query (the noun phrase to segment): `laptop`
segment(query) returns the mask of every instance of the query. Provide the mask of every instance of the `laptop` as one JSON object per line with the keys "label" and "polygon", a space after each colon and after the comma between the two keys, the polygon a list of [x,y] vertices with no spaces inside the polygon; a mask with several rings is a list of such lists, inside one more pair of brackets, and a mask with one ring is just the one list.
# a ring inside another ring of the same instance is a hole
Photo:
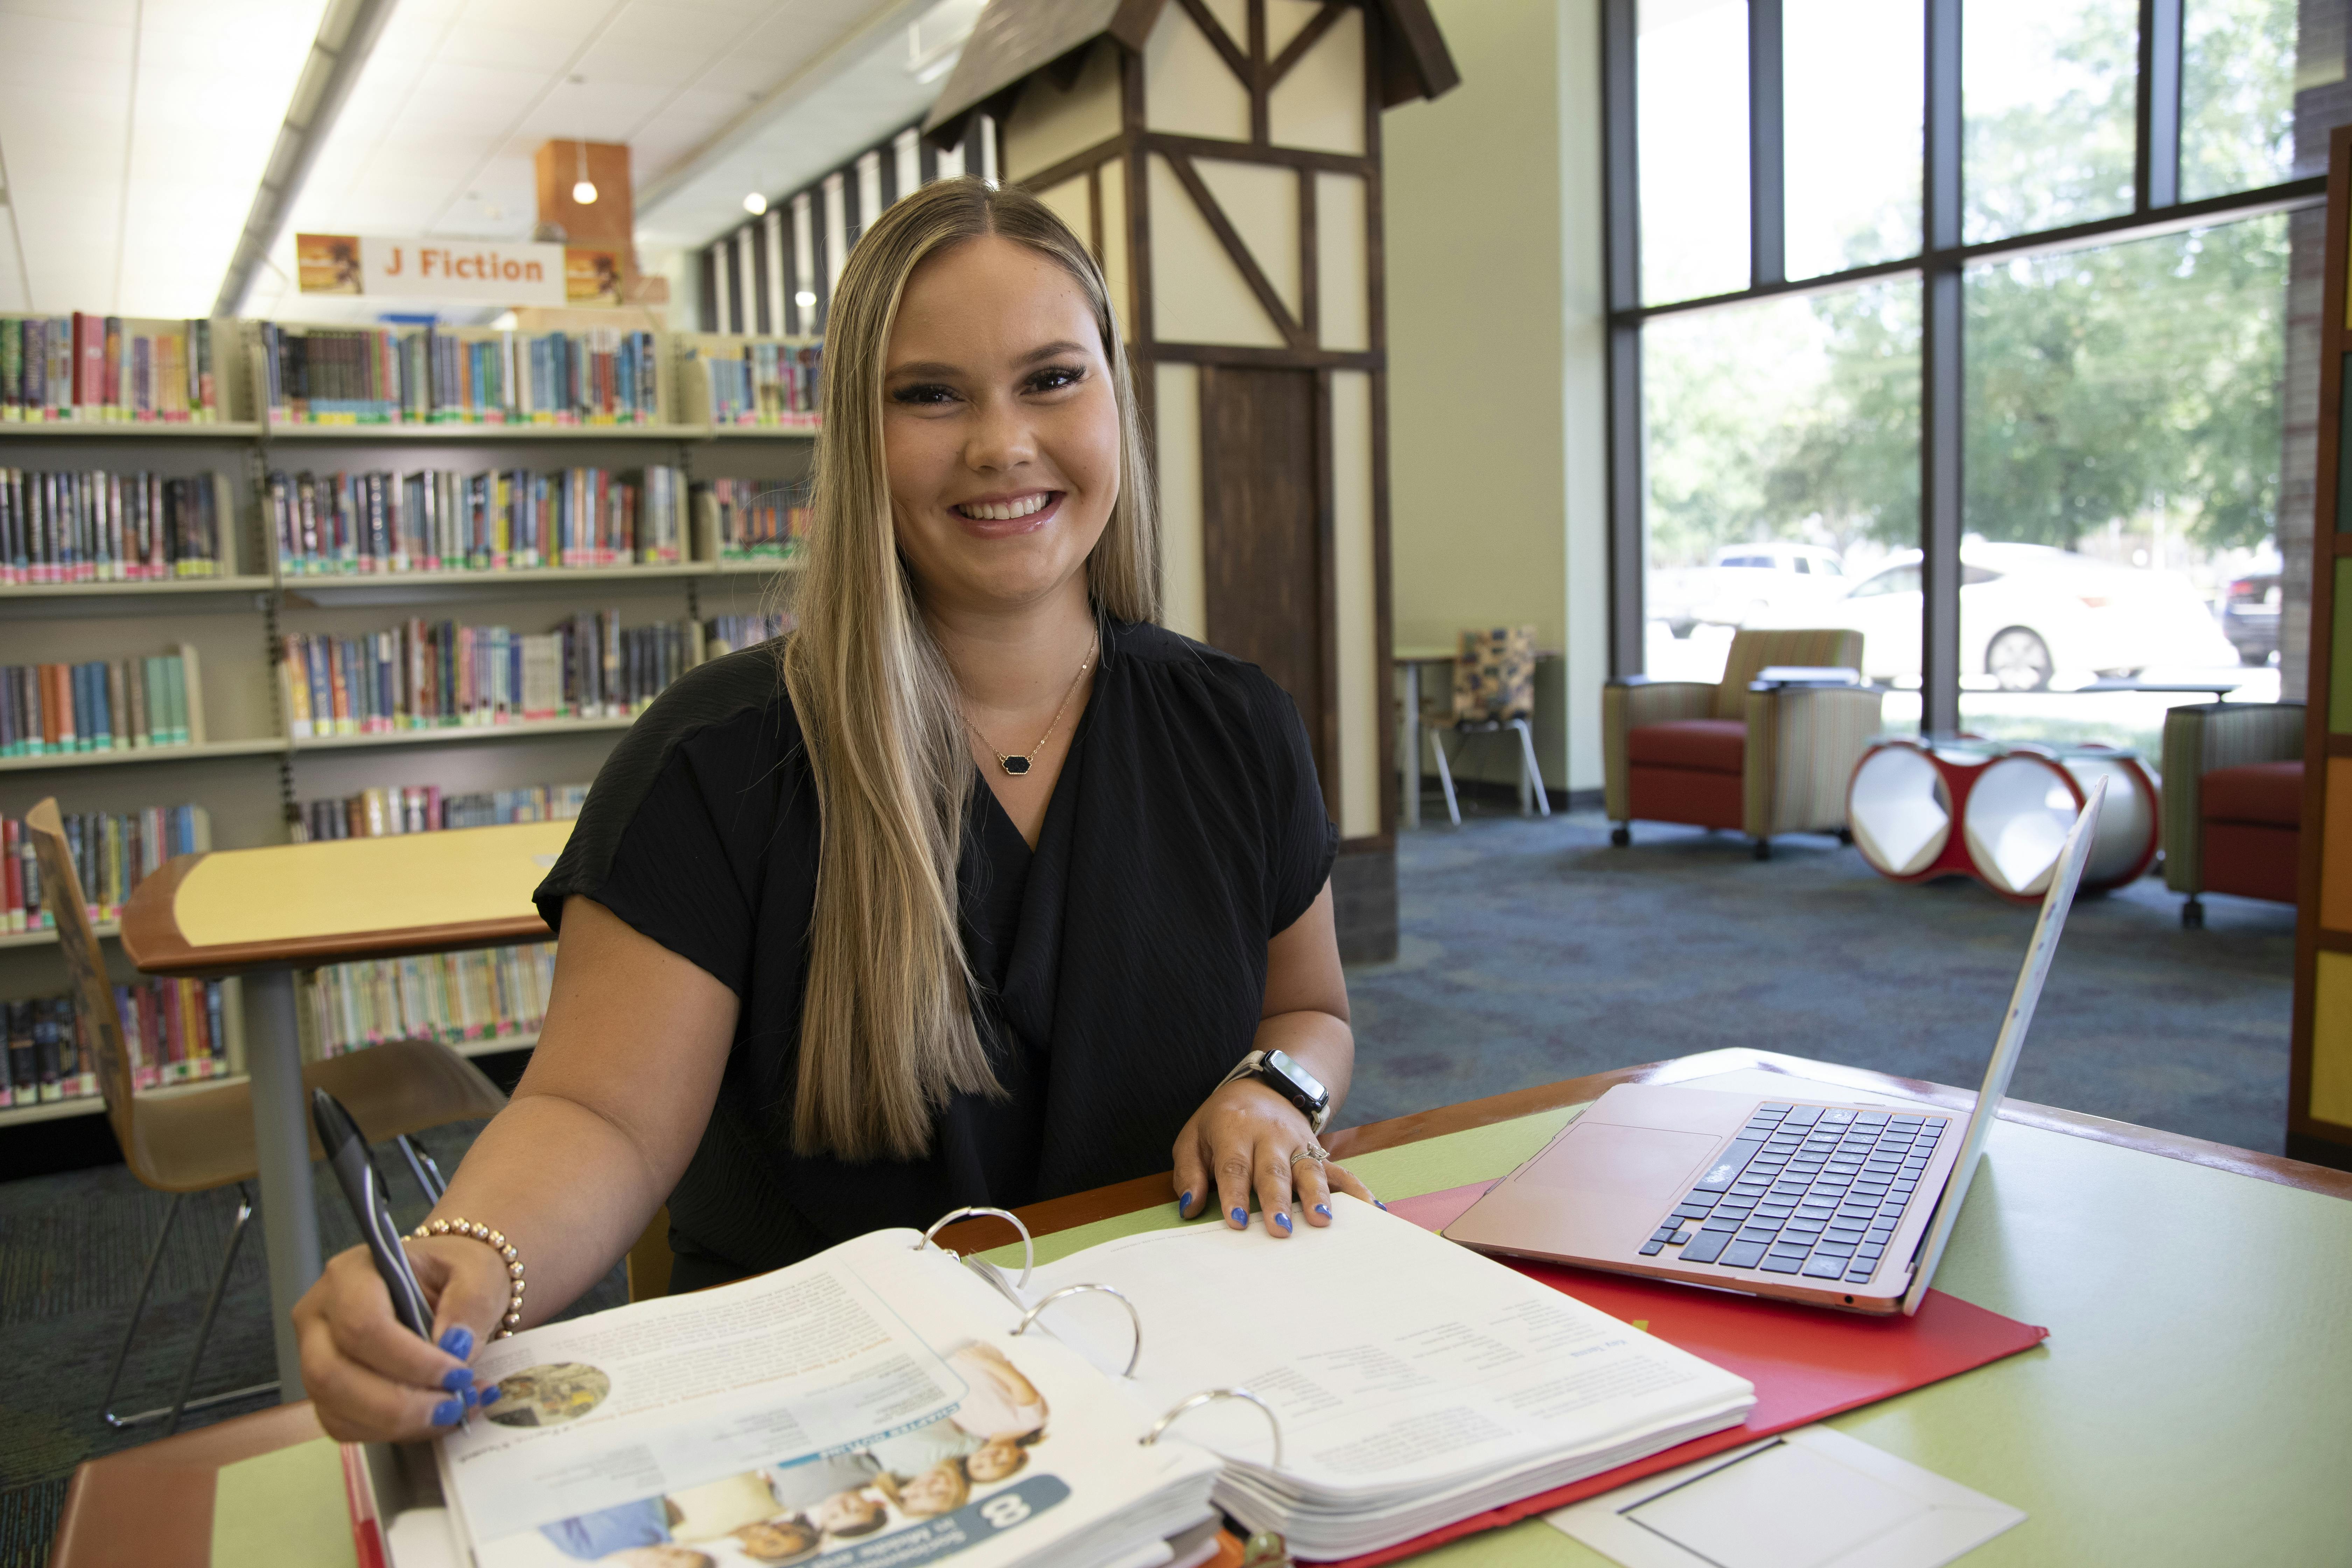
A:
{"label": "laptop", "polygon": [[1608,1090],[1549,1143],[1442,1231],[1449,1238],[1478,1250],[1662,1279],[1872,1315],[1916,1312],[1949,1237],[2013,1072],[2094,839],[2107,783],[2097,780],[2061,848],[1974,1110],[1965,1116],[1936,1107],[1852,1102],[1792,1094],[1771,1098],[1672,1085],[1620,1085]]}

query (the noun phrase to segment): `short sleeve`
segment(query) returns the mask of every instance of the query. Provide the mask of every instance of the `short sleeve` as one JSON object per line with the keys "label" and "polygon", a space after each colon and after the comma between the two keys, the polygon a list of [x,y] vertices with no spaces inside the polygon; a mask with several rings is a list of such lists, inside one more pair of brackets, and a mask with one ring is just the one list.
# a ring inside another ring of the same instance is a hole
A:
{"label": "short sleeve", "polygon": [[1329,819],[1307,731],[1291,698],[1270,679],[1260,676],[1261,687],[1254,705],[1254,720],[1266,760],[1267,906],[1270,915],[1269,939],[1289,928],[1308,910],[1329,878],[1338,846],[1339,829]]}
{"label": "short sleeve", "polygon": [[[533,896],[543,920],[559,930],[563,901],[574,893],[593,900],[644,935],[695,963],[742,997],[751,974],[763,852],[776,833],[775,791],[758,782],[774,776],[774,706],[742,707],[712,722],[708,699],[723,696],[702,668],[680,682],[631,729],[599,773],[564,849]],[[772,696],[772,682],[748,689],[754,696]],[[686,699],[664,712],[672,695]]]}

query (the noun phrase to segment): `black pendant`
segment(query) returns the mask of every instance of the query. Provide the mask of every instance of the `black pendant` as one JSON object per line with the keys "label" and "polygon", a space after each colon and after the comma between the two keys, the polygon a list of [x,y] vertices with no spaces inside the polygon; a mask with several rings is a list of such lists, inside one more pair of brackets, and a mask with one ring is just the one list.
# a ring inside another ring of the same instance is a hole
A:
{"label": "black pendant", "polygon": [[1031,768],[1031,759],[1025,756],[1000,754],[999,759],[1003,770],[1010,776],[1020,777],[1027,774]]}

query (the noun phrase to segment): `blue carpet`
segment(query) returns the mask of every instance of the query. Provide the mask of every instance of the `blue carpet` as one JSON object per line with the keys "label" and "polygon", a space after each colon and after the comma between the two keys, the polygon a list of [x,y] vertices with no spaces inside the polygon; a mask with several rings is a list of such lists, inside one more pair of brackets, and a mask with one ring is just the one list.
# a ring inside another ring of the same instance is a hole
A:
{"label": "blue carpet", "polygon": [[[1555,817],[1480,816],[1400,836],[1401,942],[1395,963],[1349,971],[1360,1066],[1345,1120],[1368,1121],[1603,1069],[1726,1046],[1755,1047],[1972,1088],[1982,1075],[2035,914],[1963,880],[1905,886],[1884,879],[1829,837],[1784,837],[1769,862],[1754,862],[1738,836],[1640,825],[1632,847],[1612,848],[1598,815]],[[2016,1097],[2266,1152],[2284,1149],[2294,922],[2292,907],[2209,895],[2206,930],[2181,930],[2178,899],[2150,879],[2074,909],[2011,1092]]]}
{"label": "blue carpet", "polygon": [[[2033,916],[1969,883],[1895,886],[1828,838],[1786,837],[1769,863],[1754,863],[1737,837],[1643,826],[1631,849],[1609,847],[1606,823],[1590,814],[1532,821],[1475,813],[1461,830],[1432,827],[1400,837],[1401,944],[1397,961],[1349,972],[1360,1058],[1343,1122],[1359,1122],[1717,1046],[1751,1046],[1966,1086],[1978,1081],[2008,997]],[[2294,912],[2286,907],[2211,897],[2206,931],[2181,931],[2176,899],[2148,881],[2076,908],[2012,1092],[2020,1097],[2263,1151],[2283,1148]],[[0,1568],[41,1568],[73,1465],[156,1434],[110,1435],[97,1418],[105,1372],[166,1203],[118,1166],[0,1184],[0,1326],[9,1337],[13,1377],[0,1402]],[[188,1200],[124,1382],[130,1408],[159,1402],[184,1357],[232,1210],[227,1195]],[[258,1226],[245,1238],[198,1391],[257,1383],[272,1375]],[[321,1225],[331,1251],[357,1239],[331,1181],[321,1181]],[[458,1126],[427,1135],[436,1159],[452,1170],[475,1129]],[[595,1310],[625,1299],[618,1270],[573,1310]],[[422,1197],[394,1173],[395,1209],[404,1224],[422,1212]],[[205,1412],[190,1426],[253,1409],[251,1403]]]}

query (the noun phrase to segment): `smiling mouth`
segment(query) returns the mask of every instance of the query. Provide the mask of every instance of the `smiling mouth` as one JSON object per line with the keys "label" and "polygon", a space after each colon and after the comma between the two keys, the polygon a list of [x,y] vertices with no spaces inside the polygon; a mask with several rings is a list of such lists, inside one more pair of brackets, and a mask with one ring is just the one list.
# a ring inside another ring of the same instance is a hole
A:
{"label": "smiling mouth", "polygon": [[950,509],[959,515],[972,521],[1009,521],[1030,516],[1044,510],[1054,501],[1058,492],[1045,490],[1004,501],[961,503]]}

